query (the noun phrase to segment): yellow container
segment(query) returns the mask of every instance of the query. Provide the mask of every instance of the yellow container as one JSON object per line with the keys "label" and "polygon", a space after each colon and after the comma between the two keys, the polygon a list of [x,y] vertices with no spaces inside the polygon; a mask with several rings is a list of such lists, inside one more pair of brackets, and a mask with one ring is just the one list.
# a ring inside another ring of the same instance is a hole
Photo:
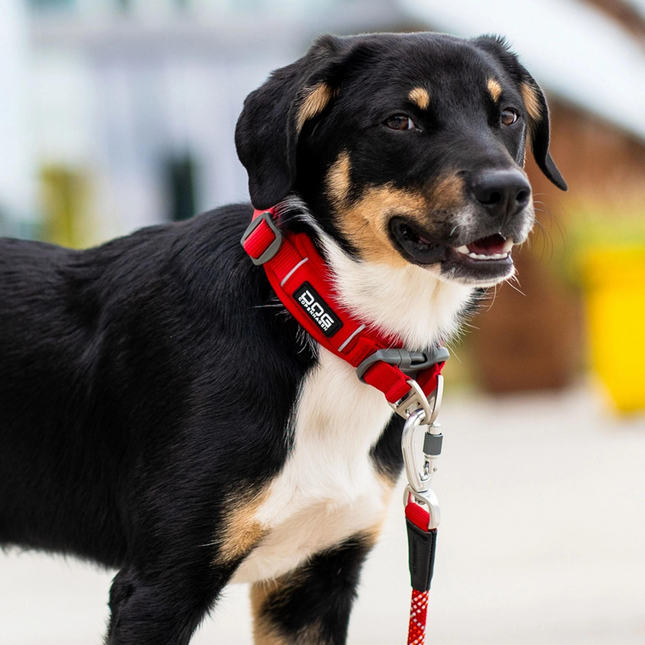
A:
{"label": "yellow container", "polygon": [[45,167],[41,170],[42,206],[45,217],[45,237],[47,241],[67,247],[80,248],[88,245],[88,223],[88,183],[87,178],[83,172],[67,168],[63,166],[50,165]]}
{"label": "yellow container", "polygon": [[593,365],[619,410],[626,412],[645,410],[645,245],[592,249],[585,251],[582,266],[587,295],[590,340]]}

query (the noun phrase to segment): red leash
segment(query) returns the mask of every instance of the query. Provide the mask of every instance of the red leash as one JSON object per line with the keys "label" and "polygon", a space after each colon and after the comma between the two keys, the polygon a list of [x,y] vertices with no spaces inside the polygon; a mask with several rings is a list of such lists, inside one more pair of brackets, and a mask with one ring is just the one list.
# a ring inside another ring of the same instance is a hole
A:
{"label": "red leash", "polygon": [[[436,544],[437,528],[429,529],[430,519],[430,513],[418,504],[413,502],[408,502],[405,507],[406,523],[407,524],[412,584],[412,591],[408,633],[408,645],[423,645],[425,641],[430,582],[433,570]],[[423,561],[413,564],[413,557]],[[418,550],[424,550],[421,555]]]}
{"label": "red leash", "polygon": [[[358,378],[381,391],[394,410],[406,419],[403,432],[402,447],[408,482],[405,493],[405,511],[408,536],[411,580],[413,589],[408,640],[408,645],[422,645],[425,641],[428,595],[433,570],[439,512],[438,503],[429,486],[441,448],[442,436],[435,421],[440,403],[443,383],[440,373],[449,353],[442,347],[433,352],[410,352],[404,349],[400,339],[382,334],[354,316],[341,305],[333,287],[330,270],[307,233],[283,234],[278,225],[275,206],[267,211],[254,211],[253,220],[242,237],[241,243],[255,264],[263,266],[270,283],[277,296],[302,327],[321,345],[356,368]],[[424,461],[421,470],[417,467],[414,455],[415,433],[421,425],[427,427],[424,443]]]}
{"label": "red leash", "polygon": [[[408,645],[423,645],[425,641],[427,618],[427,612],[429,596],[429,589],[421,591],[413,587],[412,592],[408,634]],[[407,521],[412,523],[415,527],[424,532],[428,531],[427,527],[429,523],[429,513],[416,504],[406,506],[405,512]]]}

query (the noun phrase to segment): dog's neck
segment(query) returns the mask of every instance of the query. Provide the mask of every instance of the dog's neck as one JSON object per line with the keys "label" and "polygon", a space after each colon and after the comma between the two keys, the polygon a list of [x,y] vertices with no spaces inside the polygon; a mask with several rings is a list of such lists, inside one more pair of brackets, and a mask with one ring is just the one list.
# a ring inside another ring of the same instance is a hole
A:
{"label": "dog's neck", "polygon": [[337,292],[341,303],[360,319],[368,321],[382,332],[400,337],[408,350],[421,350],[446,341],[457,331],[460,314],[473,296],[473,288],[440,280],[432,271],[413,265],[402,267],[393,267],[383,264],[356,261],[344,253],[338,244],[328,237],[322,239],[330,267],[335,275]]}
{"label": "dog's neck", "polygon": [[360,261],[348,255],[334,239],[322,230],[304,202],[293,195],[280,205],[280,214],[303,221],[314,230],[333,275],[339,300],[356,317],[369,323],[386,335],[398,336],[408,350],[422,350],[450,339],[458,330],[461,314],[473,297],[474,287],[440,279],[436,270],[410,264],[404,267],[395,267],[377,263]]}

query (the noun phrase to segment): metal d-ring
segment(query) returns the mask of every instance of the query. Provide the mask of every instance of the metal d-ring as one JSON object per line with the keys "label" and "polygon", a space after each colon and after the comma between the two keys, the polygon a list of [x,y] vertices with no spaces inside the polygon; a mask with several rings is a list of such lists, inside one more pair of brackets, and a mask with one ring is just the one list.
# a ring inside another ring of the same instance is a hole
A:
{"label": "metal d-ring", "polygon": [[421,387],[416,380],[411,379],[407,381],[410,388],[409,392],[399,401],[390,405],[395,412],[406,419],[417,409],[422,409],[426,414],[424,424],[431,425],[437,418],[441,404],[443,393],[443,375],[437,375],[436,379],[437,385],[430,398],[428,398]]}
{"label": "metal d-ring", "polygon": [[412,490],[411,486],[405,486],[404,495],[404,508],[411,500],[423,507],[426,507],[429,513],[429,520],[428,529],[430,530],[438,528],[441,518],[439,502],[437,497],[433,490],[428,490],[422,493],[419,493]]}

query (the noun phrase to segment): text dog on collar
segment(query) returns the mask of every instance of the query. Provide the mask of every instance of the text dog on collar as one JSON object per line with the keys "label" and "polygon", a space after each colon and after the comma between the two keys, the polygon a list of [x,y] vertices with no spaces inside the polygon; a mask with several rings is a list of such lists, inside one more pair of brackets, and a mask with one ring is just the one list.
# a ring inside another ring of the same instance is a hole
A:
{"label": "text dog on collar", "polygon": [[[0,248],[0,543],[70,554],[118,569],[110,594],[109,645],[185,645],[229,582],[251,581],[256,643],[266,645],[343,645],[363,561],[376,540],[401,464],[401,424],[380,392],[359,380],[352,367],[312,341],[276,301],[263,269],[252,264],[238,242],[252,215],[251,205],[227,206],[182,223],[149,228],[91,250],[73,251],[45,244],[4,239]],[[543,92],[502,41],[490,37],[465,41],[436,33],[320,38],[302,59],[276,72],[247,99],[235,133],[239,157],[248,171],[251,199],[257,210],[276,206],[284,232],[305,231],[325,258],[339,301],[353,316],[385,336],[397,337],[408,350],[423,350],[449,338],[478,287],[495,284],[513,275],[512,247],[525,241],[534,220],[530,186],[522,169],[528,144],[544,174],[562,189],[567,188],[549,153],[549,115]],[[315,323],[331,334],[337,322],[321,295],[305,287],[300,302]]]}

